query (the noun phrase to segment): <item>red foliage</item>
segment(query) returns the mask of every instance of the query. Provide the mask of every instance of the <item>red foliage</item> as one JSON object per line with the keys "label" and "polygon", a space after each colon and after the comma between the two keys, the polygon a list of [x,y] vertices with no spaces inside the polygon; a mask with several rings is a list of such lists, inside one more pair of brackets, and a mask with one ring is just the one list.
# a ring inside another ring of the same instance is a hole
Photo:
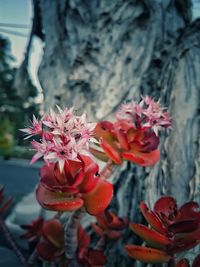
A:
{"label": "red foliage", "polygon": [[[130,226],[134,233],[140,236],[147,243],[148,247],[143,247],[131,245],[126,245],[126,250],[130,256],[138,260],[150,263],[157,262],[166,262],[170,260],[175,254],[189,249],[195,246],[200,243],[200,216],[199,205],[195,202],[188,202],[179,208],[177,207],[176,200],[172,197],[168,196],[164,196],[159,199],[155,204],[153,210],[150,210],[144,202],[140,204],[140,209],[147,222],[149,223],[150,228],[143,225],[131,223]],[[154,252],[150,251],[152,246]]]}
{"label": "red foliage", "polygon": [[89,248],[90,241],[90,237],[83,229],[80,224],[78,231],[78,245],[77,256],[78,260],[81,264],[84,267],[95,267],[97,266],[102,267],[105,265],[106,261],[106,260],[105,256],[101,250],[98,250]]}
{"label": "red foliage", "polygon": [[120,218],[110,211],[105,211],[96,216],[97,222],[97,224],[92,224],[94,230],[100,237],[107,236],[111,239],[115,239],[114,240],[118,239],[122,236],[123,232],[123,230],[127,227],[128,223],[128,220],[125,218]]}
{"label": "red foliage", "polygon": [[109,204],[112,198],[113,192],[113,188],[112,184],[106,181],[102,178],[98,176],[98,166],[91,158],[87,156],[82,155],[79,157],[80,161],[73,161],[71,160],[65,161],[64,167],[62,172],[61,172],[58,164],[51,163],[51,164],[43,166],[40,171],[40,182],[36,191],[36,196],[38,201],[43,208],[51,210],[60,211],[70,211],[85,207],[86,211],[92,215],[95,215],[103,211]]}
{"label": "red foliage", "polygon": [[[123,160],[127,160],[131,161],[136,164],[142,166],[150,166],[156,163],[160,158],[160,153],[157,149],[159,142],[159,137],[153,132],[146,128],[142,129],[134,128],[129,122],[125,120],[121,120],[114,123],[111,123],[107,121],[103,121],[98,123],[95,129],[96,137],[99,138],[101,147],[107,156],[109,158],[117,164],[121,164]],[[92,150],[91,152],[99,158],[99,151]]]}

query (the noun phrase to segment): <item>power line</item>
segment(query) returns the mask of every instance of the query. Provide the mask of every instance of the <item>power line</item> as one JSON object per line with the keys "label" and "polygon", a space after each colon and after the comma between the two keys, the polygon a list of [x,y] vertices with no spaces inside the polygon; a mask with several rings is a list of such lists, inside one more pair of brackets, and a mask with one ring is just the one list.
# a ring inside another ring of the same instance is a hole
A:
{"label": "power line", "polygon": [[0,23],[0,27],[4,27],[17,28],[29,29],[32,27],[30,25],[24,24],[10,23]]}
{"label": "power line", "polygon": [[0,32],[8,34],[15,35],[21,37],[25,37],[26,38],[29,36],[27,34],[19,32],[12,31],[0,28]]}

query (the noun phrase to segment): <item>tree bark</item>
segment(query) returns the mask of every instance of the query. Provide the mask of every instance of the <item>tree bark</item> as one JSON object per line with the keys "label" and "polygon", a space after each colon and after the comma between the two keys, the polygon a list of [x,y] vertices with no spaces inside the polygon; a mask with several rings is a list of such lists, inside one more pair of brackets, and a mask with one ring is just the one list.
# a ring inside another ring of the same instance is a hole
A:
{"label": "tree bark", "polygon": [[[44,55],[38,73],[41,85],[44,91],[45,108],[48,109],[56,104],[63,106],[75,106],[76,110],[88,112],[90,119],[97,120],[111,117],[122,102],[128,99],[139,98],[140,94],[150,95],[156,99],[161,98],[161,102],[169,108],[173,121],[173,130],[161,137],[161,161],[152,168],[141,168],[129,163],[125,163],[115,177],[115,197],[112,203],[112,207],[121,216],[126,216],[132,221],[142,221],[137,205],[144,199],[151,207],[161,194],[169,194],[175,196],[179,203],[193,199],[200,201],[199,192],[200,169],[199,132],[199,97],[200,79],[198,73],[200,66],[200,21],[191,23],[191,0],[185,0],[123,0],[85,0],[60,0],[56,1],[46,0],[39,0],[43,31],[45,35]],[[108,261],[107,266],[130,266],[134,263],[125,254],[122,244],[133,243],[134,239],[132,234],[128,231],[123,240],[108,244],[107,255]]]}

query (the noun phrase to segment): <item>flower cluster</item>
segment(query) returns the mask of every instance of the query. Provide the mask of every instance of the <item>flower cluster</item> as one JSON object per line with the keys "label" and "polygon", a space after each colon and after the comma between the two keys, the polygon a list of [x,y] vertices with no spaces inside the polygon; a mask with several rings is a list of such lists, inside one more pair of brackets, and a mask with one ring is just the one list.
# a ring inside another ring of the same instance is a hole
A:
{"label": "flower cluster", "polygon": [[39,122],[34,116],[32,126],[21,130],[30,137],[35,136],[40,137],[39,141],[34,140],[31,142],[37,153],[33,156],[32,163],[43,156],[46,164],[40,169],[40,181],[36,190],[36,199],[43,208],[56,211],[71,211],[84,208],[92,215],[102,212],[108,205],[112,198],[113,192],[113,188],[112,184],[105,180],[99,173],[99,167],[90,156],[88,149],[89,140],[93,135],[93,131],[96,123],[87,123],[85,113],[81,116],[75,116],[72,109],[62,109],[58,107],[58,113],[51,110],[49,114],[46,114]]}
{"label": "flower cluster", "polygon": [[160,106],[160,102],[155,102],[151,97],[147,96],[146,97],[142,97],[142,99],[138,104],[134,102],[133,102],[126,104],[122,104],[120,110],[116,115],[117,119],[119,120],[123,120],[125,119],[136,128],[141,129],[151,129],[157,135],[158,135],[158,131],[162,129],[162,127],[167,128],[167,127],[171,127],[171,120],[168,112],[164,108]]}
{"label": "flower cluster", "polygon": [[167,262],[173,259],[174,255],[194,247],[200,243],[200,216],[199,205],[195,202],[187,202],[179,208],[177,207],[176,200],[170,196],[163,196],[155,203],[153,211],[148,208],[146,204],[143,201],[140,206],[140,210],[151,228],[149,228],[143,225],[132,223],[130,226],[134,233],[140,236],[147,243],[147,247],[132,245],[126,245],[126,250],[129,255],[135,259],[149,263],[158,263]]}
{"label": "flower cluster", "polygon": [[171,127],[171,120],[168,113],[161,107],[159,102],[155,102],[149,97],[143,97],[142,101],[138,104],[134,103],[124,104],[121,106],[120,110],[116,115],[116,121],[112,123],[108,121],[102,121],[98,123],[95,129],[95,137],[99,140],[102,151],[93,147],[91,148],[91,152],[97,157],[103,160],[107,160],[109,157],[115,164],[121,164],[123,160],[129,160],[141,166],[150,166],[156,163],[160,158],[160,152],[158,148],[159,143],[158,130],[165,128]]}
{"label": "flower cluster", "polygon": [[86,119],[86,115],[84,114],[81,116],[77,116],[73,114],[73,109],[69,109],[65,108],[64,110],[57,106],[58,109],[57,113],[52,110],[51,109],[49,114],[45,114],[39,122],[34,115],[33,118],[32,126],[21,130],[26,133],[28,138],[35,136],[40,140],[36,141],[36,140],[31,141],[32,146],[37,152],[33,157],[31,162],[33,163],[37,161],[42,156],[47,164],[51,161],[59,161],[61,171],[66,160],[78,160],[78,155],[87,153],[88,147],[88,140],[92,137],[93,133],[96,123],[88,123]]}

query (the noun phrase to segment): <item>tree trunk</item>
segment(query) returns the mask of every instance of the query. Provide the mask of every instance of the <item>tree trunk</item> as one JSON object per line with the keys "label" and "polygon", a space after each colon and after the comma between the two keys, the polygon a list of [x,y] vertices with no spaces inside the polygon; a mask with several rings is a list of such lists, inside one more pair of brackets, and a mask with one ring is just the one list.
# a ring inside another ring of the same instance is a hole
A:
{"label": "tree trunk", "polygon": [[[198,73],[200,66],[200,21],[191,24],[191,2],[187,0],[123,0],[60,0],[56,1],[46,0],[39,0],[41,15],[43,30],[45,34],[45,41],[44,54],[39,70],[39,78],[44,92],[46,109],[57,104],[64,106],[73,106],[80,111],[86,111],[93,121],[111,117],[122,102],[128,99],[138,98],[141,94],[150,95],[156,99],[161,98],[161,102],[169,107],[173,122],[173,130],[161,139],[161,161],[152,168],[142,168],[126,162],[115,176],[115,197],[112,202],[112,206],[120,216],[126,216],[132,221],[142,221],[138,209],[138,205],[141,200],[145,200],[151,207],[161,194],[170,194],[176,197],[179,203],[193,199],[200,201],[199,192],[200,167],[199,134],[199,97],[200,79]],[[133,266],[133,260],[128,259],[124,252],[122,244],[133,243],[133,235],[128,231],[124,238],[118,242],[108,244],[107,256],[108,260],[107,266]]]}

